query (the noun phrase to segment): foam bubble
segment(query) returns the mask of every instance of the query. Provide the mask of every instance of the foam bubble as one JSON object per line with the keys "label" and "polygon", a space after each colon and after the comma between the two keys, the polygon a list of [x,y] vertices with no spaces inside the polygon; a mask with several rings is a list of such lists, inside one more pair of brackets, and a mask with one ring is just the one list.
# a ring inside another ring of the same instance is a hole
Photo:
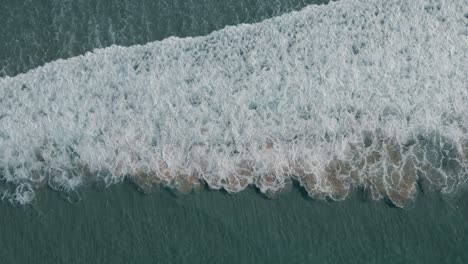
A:
{"label": "foam bubble", "polygon": [[406,1],[348,0],[321,6],[313,6],[256,24],[228,27],[204,37],[166,40],[127,48],[115,46],[65,60],[59,60],[17,76],[0,79],[0,164],[2,180],[20,186],[18,200],[28,202],[33,198],[33,189],[47,183],[56,190],[74,191],[85,182],[98,180],[109,186],[129,178],[146,191],[157,185],[170,186],[188,192],[204,183],[213,188],[235,193],[253,184],[262,192],[272,194],[285,189],[293,179],[298,180],[312,197],[344,200],[354,188],[365,188],[375,200],[386,198],[398,206],[406,206],[416,195],[418,184],[450,193],[467,182],[468,146],[468,86],[468,42],[466,32],[466,0],[424,0]]}

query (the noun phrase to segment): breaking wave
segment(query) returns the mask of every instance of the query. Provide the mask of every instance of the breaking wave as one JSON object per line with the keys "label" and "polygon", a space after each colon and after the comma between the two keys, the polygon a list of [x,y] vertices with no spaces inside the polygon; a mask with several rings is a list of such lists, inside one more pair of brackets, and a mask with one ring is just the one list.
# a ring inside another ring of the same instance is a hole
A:
{"label": "breaking wave", "polygon": [[186,193],[206,182],[210,188],[236,193],[252,184],[265,194],[279,193],[294,179],[314,198],[345,199],[353,189],[364,188],[374,200],[387,199],[402,208],[415,198],[418,182],[447,193],[459,189],[468,179],[468,13],[466,0],[416,0],[412,1],[348,0],[321,6],[313,6],[256,24],[228,27],[204,37],[178,39],[174,37],[140,46],[126,48],[115,46],[65,60],[58,60],[20,75],[0,79],[0,176],[6,186],[2,198],[23,205],[34,199],[36,189],[46,184],[59,191],[73,191],[88,182],[102,182],[109,185],[130,179],[146,192],[156,186],[169,186]]}

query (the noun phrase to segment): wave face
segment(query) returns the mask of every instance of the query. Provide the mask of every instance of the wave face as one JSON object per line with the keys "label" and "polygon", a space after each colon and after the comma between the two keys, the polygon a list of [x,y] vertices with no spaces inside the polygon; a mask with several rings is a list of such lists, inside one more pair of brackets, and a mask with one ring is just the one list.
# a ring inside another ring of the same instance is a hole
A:
{"label": "wave face", "polygon": [[230,27],[203,37],[181,39],[172,37],[163,41],[125,48],[115,46],[65,60],[59,60],[17,76],[0,79],[0,166],[5,187],[2,198],[22,205],[34,200],[35,189],[46,184],[57,190],[72,191],[87,182],[102,182],[109,185],[129,179],[146,191],[155,186],[168,186],[187,192],[205,183],[211,188],[236,193],[253,184],[263,193],[274,194],[284,189],[293,180],[297,180],[313,198],[345,199],[353,188],[365,188],[374,200],[388,199],[402,208],[415,198],[418,183],[446,192],[453,192],[468,181],[468,77],[468,13],[466,0],[422,0],[406,1],[348,0],[321,6],[313,6],[256,24]]}

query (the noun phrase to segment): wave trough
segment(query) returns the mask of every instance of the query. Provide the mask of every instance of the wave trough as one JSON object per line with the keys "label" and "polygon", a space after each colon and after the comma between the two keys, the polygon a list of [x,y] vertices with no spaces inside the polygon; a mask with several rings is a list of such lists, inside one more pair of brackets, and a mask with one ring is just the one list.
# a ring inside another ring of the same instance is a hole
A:
{"label": "wave trough", "polygon": [[2,199],[26,205],[34,199],[35,189],[47,184],[56,190],[72,191],[89,181],[100,181],[110,185],[128,178],[147,192],[155,186],[170,186],[187,193],[205,183],[211,188],[236,193],[253,184],[263,193],[274,194],[284,189],[293,180],[297,180],[313,198],[345,199],[354,188],[365,188],[375,200],[386,199],[403,208],[415,198],[418,183],[446,192],[457,190],[468,181],[468,172],[468,13],[466,0],[424,0],[404,1],[351,0],[331,3],[325,6],[313,6],[256,24],[228,27],[204,37],[178,39],[174,37],[140,46],[124,47],[115,46],[65,60],[58,60],[20,75],[0,79],[0,177],[6,184]]}

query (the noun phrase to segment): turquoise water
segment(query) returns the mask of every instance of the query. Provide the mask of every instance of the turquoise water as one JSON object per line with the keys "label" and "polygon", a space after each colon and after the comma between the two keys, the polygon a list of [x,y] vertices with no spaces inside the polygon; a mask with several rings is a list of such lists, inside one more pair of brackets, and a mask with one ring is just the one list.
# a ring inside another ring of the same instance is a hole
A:
{"label": "turquoise water", "polygon": [[[203,184],[201,190],[186,195],[172,189],[157,189],[145,195],[141,190],[143,183],[126,181],[104,188],[101,182],[69,192],[55,191],[48,187],[37,189],[36,199],[29,205],[13,206],[6,201],[0,204],[0,263],[468,263],[468,193],[462,189],[446,195],[426,181],[417,181],[418,198],[405,209],[396,208],[387,197],[376,203],[367,190],[355,190],[343,201],[310,199],[305,188],[296,183],[290,188],[270,199],[253,186],[235,194],[212,190]],[[256,22],[302,8],[307,5],[326,1],[291,0],[287,1],[271,0],[214,1],[210,0],[175,1],[142,1],[136,5],[131,1],[42,1],[1,1],[0,8],[0,76],[14,76],[59,58],[68,58],[114,44],[129,46],[174,36],[180,37],[205,35],[224,26]],[[419,139],[430,160],[439,160],[442,166],[427,171],[441,174],[462,170],[456,160],[461,158],[449,140],[436,135],[432,147],[430,137]],[[365,53],[364,44],[352,45],[353,53]],[[0,179],[5,180],[8,171],[4,171]],[[0,122],[0,139],[4,128]],[[391,113],[383,118],[399,114]]]}

